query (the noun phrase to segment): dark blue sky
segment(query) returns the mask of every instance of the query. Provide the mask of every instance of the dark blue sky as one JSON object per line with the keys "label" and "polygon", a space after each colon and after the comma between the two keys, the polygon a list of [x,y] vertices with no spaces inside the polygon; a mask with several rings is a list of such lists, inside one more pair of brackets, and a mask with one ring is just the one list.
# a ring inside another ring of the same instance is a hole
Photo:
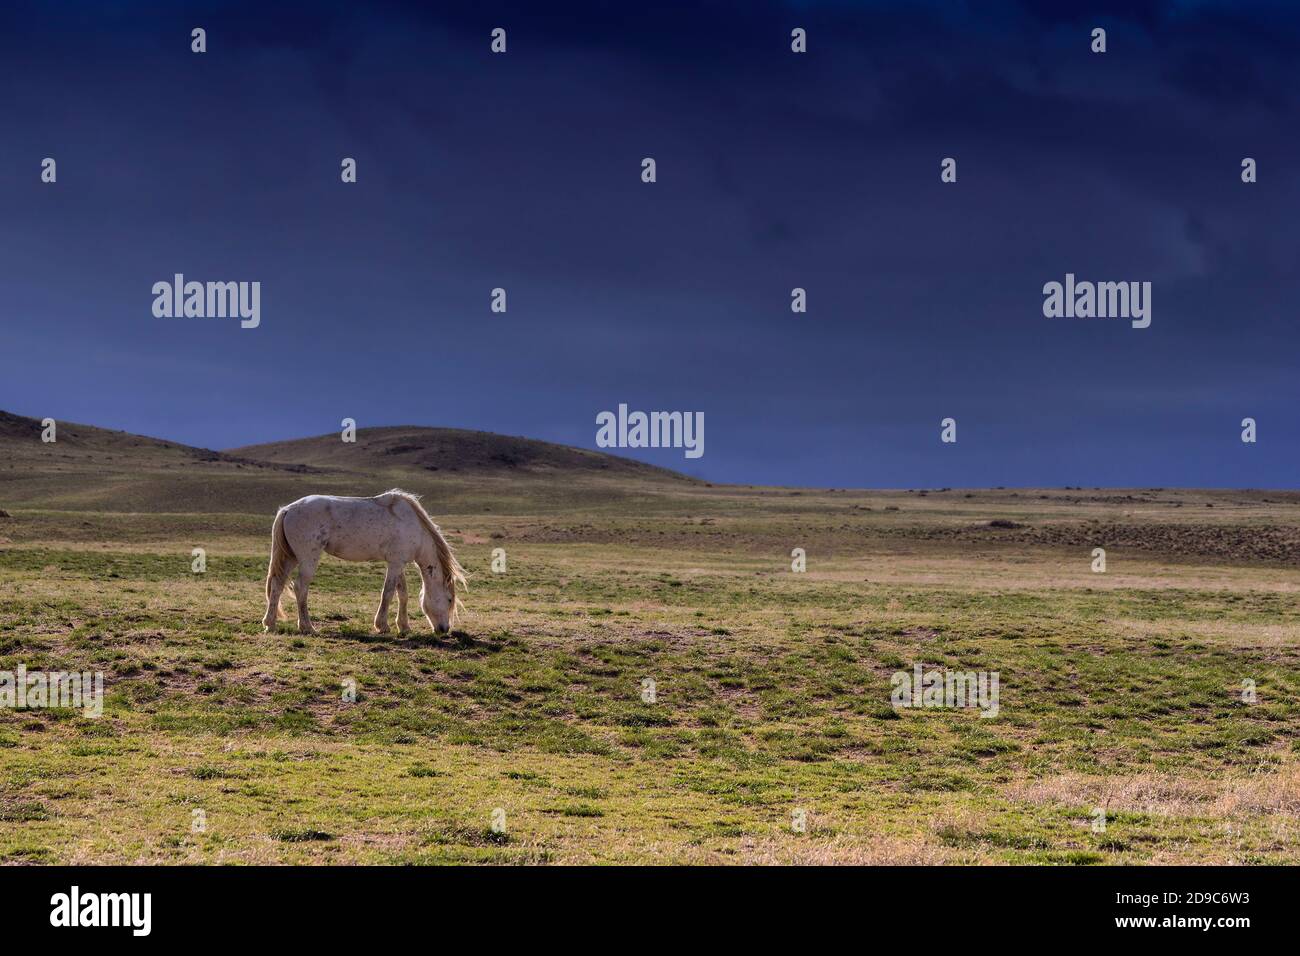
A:
{"label": "dark blue sky", "polygon": [[[333,431],[346,415],[365,425],[414,423],[478,428],[594,447],[597,412],[618,407],[705,412],[706,455],[688,463],[678,450],[640,456],[719,481],[841,486],[1126,485],[1296,487],[1300,172],[1300,15],[1283,3],[749,3],[541,4],[223,3],[7,3],[0,14],[0,408],[222,447]],[[192,279],[261,281],[261,328],[242,331],[235,320],[155,319],[150,286],[179,272]],[[1083,279],[1152,281],[1153,324],[1043,317],[1041,286],[1070,272]],[[341,157],[358,159],[359,183],[339,182]],[[809,313],[790,313],[791,287],[808,289]],[[489,32],[508,29],[508,54],[490,54]],[[957,158],[958,183],[940,184],[939,161]],[[957,445],[939,443],[943,417],[958,419]],[[491,314],[489,291],[506,287],[510,311]],[[1092,27],[1108,29],[1108,53],[1089,52]],[[1239,441],[1242,417],[1259,421],[1259,443]],[[208,29],[208,53],[189,52],[193,26]],[[789,52],[794,26],[808,29],[809,53]],[[38,181],[43,157],[58,160],[58,184]],[[1258,159],[1259,183],[1241,184],[1240,161]],[[658,160],[658,183],[640,182],[642,157]]]}

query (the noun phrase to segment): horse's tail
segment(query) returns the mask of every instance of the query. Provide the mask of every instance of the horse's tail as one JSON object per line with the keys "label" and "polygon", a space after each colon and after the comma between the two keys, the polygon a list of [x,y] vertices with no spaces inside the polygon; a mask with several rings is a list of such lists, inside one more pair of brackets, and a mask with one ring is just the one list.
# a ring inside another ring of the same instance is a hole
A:
{"label": "horse's tail", "polygon": [[[266,582],[266,591],[267,601],[271,599],[273,582],[286,578],[289,562],[295,559],[294,553],[288,542],[284,529],[284,508],[278,511],[273,524],[272,537],[272,549]],[[283,617],[283,613],[277,605],[276,611],[277,619]],[[285,587],[292,593],[293,587],[291,582],[285,582]]]}

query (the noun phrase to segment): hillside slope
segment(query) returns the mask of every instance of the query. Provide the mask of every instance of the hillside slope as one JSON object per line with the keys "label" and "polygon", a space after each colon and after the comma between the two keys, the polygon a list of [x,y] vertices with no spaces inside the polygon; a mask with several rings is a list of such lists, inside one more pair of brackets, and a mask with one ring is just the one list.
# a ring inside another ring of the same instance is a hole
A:
{"label": "hillside slope", "polygon": [[630,459],[543,441],[469,430],[415,426],[393,426],[359,429],[354,443],[344,443],[338,433],[288,441],[232,448],[225,454],[274,463],[299,463],[348,471],[402,470],[479,474],[511,473],[518,475],[549,477],[602,473],[612,476],[690,482],[694,480],[679,473]]}
{"label": "hillside slope", "polygon": [[0,411],[0,507],[127,512],[189,511],[263,513],[311,492],[370,496],[395,485],[435,496],[443,510],[481,511],[545,510],[653,497],[704,484],[674,472],[615,456],[539,441],[464,430],[407,426],[358,430],[356,443],[343,443],[337,434],[247,447],[223,452],[71,422],[58,422],[56,442],[42,443],[40,420]]}

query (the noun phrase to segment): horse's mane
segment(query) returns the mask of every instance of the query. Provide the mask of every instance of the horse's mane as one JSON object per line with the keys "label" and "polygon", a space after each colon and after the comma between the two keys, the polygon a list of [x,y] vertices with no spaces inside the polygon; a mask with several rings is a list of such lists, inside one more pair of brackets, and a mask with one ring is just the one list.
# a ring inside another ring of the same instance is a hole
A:
{"label": "horse's mane", "polygon": [[468,589],[467,576],[437,525],[420,503],[418,495],[395,488],[378,497],[395,496],[405,499],[430,534],[441,566],[444,584],[452,598],[451,618],[454,620],[463,607],[456,586]]}

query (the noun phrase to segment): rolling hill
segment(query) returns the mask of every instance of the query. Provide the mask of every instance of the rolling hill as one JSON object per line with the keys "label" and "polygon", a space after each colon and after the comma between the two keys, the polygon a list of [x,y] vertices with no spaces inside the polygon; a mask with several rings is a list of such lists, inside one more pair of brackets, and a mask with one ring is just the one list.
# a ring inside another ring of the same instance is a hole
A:
{"label": "rolling hill", "polygon": [[488,432],[416,426],[390,426],[358,430],[355,443],[344,443],[337,432],[309,438],[230,449],[226,454],[273,464],[304,464],[323,469],[358,470],[403,470],[491,475],[510,474],[550,478],[602,473],[621,478],[642,478],[693,482],[683,475],[637,461],[608,454],[525,438],[504,436]]}
{"label": "rolling hill", "polygon": [[58,422],[57,442],[43,443],[40,420],[0,411],[0,506],[127,512],[207,511],[261,513],[308,493],[371,495],[395,485],[438,497],[441,507],[467,511],[511,510],[512,506],[545,511],[581,502],[588,505],[689,489],[704,483],[672,471],[617,456],[535,440],[457,429],[404,426],[359,429],[354,443],[344,443],[337,434],[217,451],[78,423]]}
{"label": "rolling hill", "polygon": [[84,513],[82,535],[91,540],[108,531],[90,521],[90,513],[248,515],[256,528],[279,506],[311,493],[368,496],[396,486],[423,495],[435,514],[484,517],[547,516],[529,535],[551,541],[691,547],[707,541],[786,554],[796,539],[811,552],[858,551],[868,539],[936,549],[997,547],[1067,549],[1088,553],[1099,541],[1131,551],[1222,561],[1293,565],[1300,557],[1300,491],[1135,489],[802,489],[713,484],[630,459],[553,443],[468,430],[406,426],[360,429],[353,444],[329,435],[216,451],[94,426],[59,422],[57,443],[42,443],[40,420],[0,412],[0,510]]}

